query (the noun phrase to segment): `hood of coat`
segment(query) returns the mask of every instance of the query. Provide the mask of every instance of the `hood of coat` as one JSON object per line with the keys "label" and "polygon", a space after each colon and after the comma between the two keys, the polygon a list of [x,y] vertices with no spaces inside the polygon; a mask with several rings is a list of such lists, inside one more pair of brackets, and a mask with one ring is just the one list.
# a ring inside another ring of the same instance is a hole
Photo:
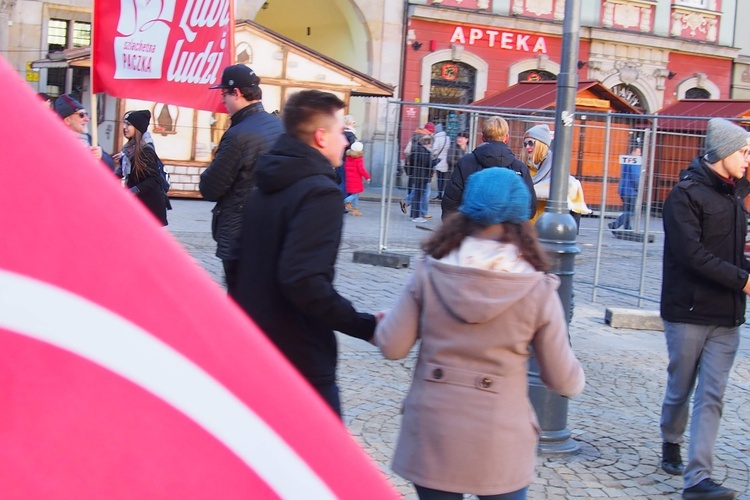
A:
{"label": "hood of coat", "polygon": [[336,178],[333,166],[319,151],[303,142],[284,134],[280,138],[269,152],[260,156],[256,168],[256,178],[258,188],[265,193],[271,193],[282,190],[293,184],[301,179],[317,175],[322,175],[328,177],[335,183]]}
{"label": "hood of coat", "polygon": [[481,324],[490,321],[520,302],[527,300],[535,300],[534,289],[546,280],[556,281],[557,277],[540,272],[520,273],[502,272],[452,265],[427,257],[425,261],[425,271],[430,284],[441,303],[450,313],[461,321],[471,324]]}
{"label": "hood of coat", "polygon": [[517,159],[505,142],[491,141],[482,144],[475,149],[474,152],[478,162],[483,167],[494,167],[492,166],[509,167]]}
{"label": "hood of coat", "polygon": [[750,191],[750,182],[745,178],[737,179],[732,183],[725,180],[711,170],[708,164],[702,156],[697,156],[691,163],[688,168],[680,172],[679,181],[690,180],[712,187],[720,193],[724,193],[733,194],[742,198],[746,197]]}

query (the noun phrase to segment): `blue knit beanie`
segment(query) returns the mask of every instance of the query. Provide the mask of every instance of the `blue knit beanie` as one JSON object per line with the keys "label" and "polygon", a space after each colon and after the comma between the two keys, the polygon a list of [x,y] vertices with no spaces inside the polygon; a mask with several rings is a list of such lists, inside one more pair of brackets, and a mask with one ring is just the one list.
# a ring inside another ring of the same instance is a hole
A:
{"label": "blue knit beanie", "polygon": [[503,222],[519,223],[529,220],[531,214],[529,189],[524,183],[520,175],[510,169],[502,167],[489,167],[473,174],[468,178],[461,205],[458,209],[471,220],[479,224],[486,226]]}

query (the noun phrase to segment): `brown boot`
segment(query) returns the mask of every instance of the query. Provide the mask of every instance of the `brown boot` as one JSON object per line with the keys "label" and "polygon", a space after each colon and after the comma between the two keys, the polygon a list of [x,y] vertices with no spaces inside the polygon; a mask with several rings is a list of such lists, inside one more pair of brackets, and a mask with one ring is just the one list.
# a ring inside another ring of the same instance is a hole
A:
{"label": "brown boot", "polygon": [[357,208],[353,208],[352,211],[352,215],[355,216],[362,216],[362,215],[361,211]]}
{"label": "brown boot", "polygon": [[345,203],[345,210],[351,211],[353,210],[353,206],[352,206],[351,202],[347,202],[349,203]]}

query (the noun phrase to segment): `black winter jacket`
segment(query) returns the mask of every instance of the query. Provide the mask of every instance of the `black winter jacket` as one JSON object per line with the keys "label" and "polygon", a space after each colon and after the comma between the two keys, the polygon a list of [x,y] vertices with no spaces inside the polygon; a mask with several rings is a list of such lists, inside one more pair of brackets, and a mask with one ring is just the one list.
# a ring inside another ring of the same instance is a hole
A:
{"label": "black winter jacket", "polygon": [[201,174],[199,188],[204,199],[217,202],[213,210],[212,235],[217,244],[217,256],[223,260],[235,260],[239,258],[239,238],[244,200],[255,185],[255,164],[260,154],[267,152],[283,132],[283,126],[278,118],[264,111],[263,105],[259,102],[251,104],[235,113],[231,118],[231,125],[223,136],[210,166]]}
{"label": "black winter jacket", "polygon": [[443,218],[450,213],[457,211],[461,203],[466,182],[470,175],[484,168],[495,167],[502,167],[509,168],[521,176],[531,195],[531,216],[536,212],[537,202],[532,179],[528,167],[515,157],[505,142],[490,141],[480,145],[471,153],[465,155],[458,161],[458,167],[454,169],[445,190],[441,205]]}
{"label": "black winter jacket", "polygon": [[257,165],[257,186],[245,203],[237,302],[293,364],[314,386],[334,383],[337,357],[337,342],[333,330],[366,340],[372,339],[376,322],[373,315],[357,312],[349,301],[340,296],[333,287],[334,271],[343,224],[341,193],[336,183],[332,165],[321,153],[302,142],[284,134],[271,151],[261,156]]}
{"label": "black winter jacket", "polygon": [[430,181],[434,170],[431,151],[423,145],[418,143],[413,145],[407,164],[409,178],[412,182],[422,184]]}
{"label": "black winter jacket", "polygon": [[[132,168],[127,178],[127,186],[164,226],[168,224],[166,212],[167,210],[167,196],[162,188],[161,175],[158,165],[158,158],[152,144],[147,144],[143,147],[142,154],[143,162],[145,169],[140,175],[136,175],[134,168]],[[132,165],[135,165],[134,154],[128,157]]]}
{"label": "black winter jacket", "polygon": [[742,290],[748,278],[748,263],[744,256],[747,216],[743,201],[748,192],[748,182],[744,178],[737,180],[734,186],[717,176],[699,156],[680,176],[680,180],[669,193],[663,208],[663,221],[665,233],[661,303],[661,315],[664,320],[672,322],[731,327],[744,323],[746,298]]}

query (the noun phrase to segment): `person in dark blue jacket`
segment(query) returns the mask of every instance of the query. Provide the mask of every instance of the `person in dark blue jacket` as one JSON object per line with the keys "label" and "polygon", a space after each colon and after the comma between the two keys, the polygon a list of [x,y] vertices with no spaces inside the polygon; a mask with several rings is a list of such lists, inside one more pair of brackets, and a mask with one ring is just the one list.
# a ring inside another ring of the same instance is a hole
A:
{"label": "person in dark blue jacket", "polygon": [[[618,193],[622,200],[623,204],[623,213],[614,221],[608,224],[609,229],[615,230],[622,227],[626,230],[631,230],[631,220],[635,213],[635,206],[638,193],[641,170],[641,165],[626,163],[622,163],[621,168],[620,180],[618,187]],[[641,157],[641,148],[637,146],[630,151],[630,156]]]}

